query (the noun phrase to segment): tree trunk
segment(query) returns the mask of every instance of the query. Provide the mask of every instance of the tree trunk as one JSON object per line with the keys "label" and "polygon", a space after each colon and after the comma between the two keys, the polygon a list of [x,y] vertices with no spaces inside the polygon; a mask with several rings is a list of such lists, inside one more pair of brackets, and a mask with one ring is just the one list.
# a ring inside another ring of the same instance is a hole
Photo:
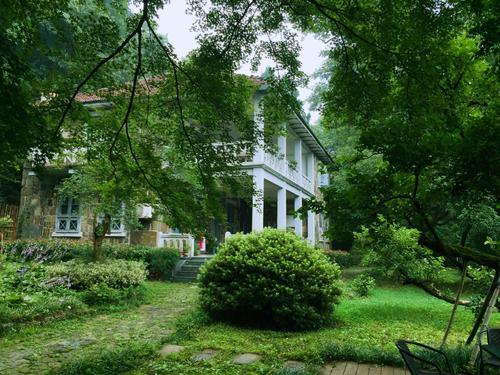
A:
{"label": "tree trunk", "polygon": [[457,299],[447,295],[433,285],[429,285],[419,281],[412,279],[406,279],[406,283],[414,285],[420,288],[429,294],[437,298],[449,303],[461,305],[466,306],[470,304],[470,301],[466,300]]}
{"label": "tree trunk", "polygon": [[106,213],[102,222],[97,223],[97,217],[98,216],[94,215],[93,224],[94,229],[93,230],[93,256],[95,261],[100,261],[103,259],[102,248],[102,244],[106,234],[109,232],[111,221],[111,216]]}
{"label": "tree trunk", "polygon": [[464,246],[458,245],[451,245],[433,240],[424,234],[422,234],[419,239],[420,244],[432,250],[435,254],[443,256],[448,259],[457,258],[457,257],[482,265],[489,267],[496,270],[500,262],[500,256]]}
{"label": "tree trunk", "polygon": [[446,343],[446,341],[451,330],[453,322],[462,292],[463,290],[465,279],[467,272],[467,266],[468,262],[467,261],[463,261],[463,268],[459,287],[455,301],[445,333],[441,344],[441,348],[443,348]]}

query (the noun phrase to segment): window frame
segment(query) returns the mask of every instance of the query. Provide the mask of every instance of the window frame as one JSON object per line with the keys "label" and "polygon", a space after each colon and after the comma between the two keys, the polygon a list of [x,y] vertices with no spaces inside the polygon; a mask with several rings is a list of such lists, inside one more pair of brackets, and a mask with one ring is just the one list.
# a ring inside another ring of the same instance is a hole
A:
{"label": "window frame", "polygon": [[[55,229],[54,234],[63,234],[73,235],[81,233],[81,207],[79,202],[77,198],[69,197],[59,197],[57,200],[56,212]],[[66,220],[65,228],[61,229],[60,221]],[[76,228],[71,230],[71,222],[76,220]],[[67,203],[67,208],[65,213],[62,212],[62,208],[64,205],[64,203]],[[79,207],[75,215],[74,211],[74,206]]]}
{"label": "window frame", "polygon": [[[110,225],[109,232],[105,234],[105,236],[112,237],[122,237],[126,236],[126,232],[124,223],[123,221],[123,217],[113,217],[112,215]],[[101,223],[104,219],[104,214],[100,214],[97,219],[97,223]],[[119,221],[119,225],[120,224],[118,229],[113,229],[113,222]]]}

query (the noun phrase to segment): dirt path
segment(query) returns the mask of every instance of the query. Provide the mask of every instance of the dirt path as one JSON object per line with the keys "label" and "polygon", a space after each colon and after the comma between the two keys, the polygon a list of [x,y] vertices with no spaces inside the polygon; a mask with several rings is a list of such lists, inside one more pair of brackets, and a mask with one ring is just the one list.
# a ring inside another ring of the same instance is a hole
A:
{"label": "dirt path", "polygon": [[17,334],[15,333],[0,339],[0,374],[5,375],[30,374],[45,374],[52,368],[58,367],[63,361],[79,355],[100,351],[104,348],[123,344],[129,341],[158,341],[173,331],[174,320],[181,314],[192,307],[196,296],[197,289],[193,284],[170,283],[148,283],[148,288],[152,289],[154,296],[149,303],[129,310],[108,314],[72,319],[49,324],[41,327],[28,328]]}

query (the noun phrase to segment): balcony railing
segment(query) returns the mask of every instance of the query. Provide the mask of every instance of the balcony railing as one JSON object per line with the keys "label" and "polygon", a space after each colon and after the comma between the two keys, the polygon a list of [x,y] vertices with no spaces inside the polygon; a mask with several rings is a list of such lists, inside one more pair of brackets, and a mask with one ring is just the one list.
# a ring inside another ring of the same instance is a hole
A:
{"label": "balcony railing", "polygon": [[308,191],[313,192],[313,185],[310,179],[306,176],[300,174],[285,158],[276,156],[266,152],[264,155],[264,163],[285,177]]}
{"label": "balcony railing", "polygon": [[[236,157],[238,161],[243,162],[248,162],[252,161],[253,156],[249,151],[245,149],[245,143],[243,142],[237,146],[236,142],[228,142],[226,143],[219,142],[211,144],[218,152],[222,152]],[[237,151],[235,156],[235,151]]]}
{"label": "balcony railing", "polygon": [[190,257],[194,256],[194,237],[189,234],[179,233],[161,233],[158,246],[161,247],[165,247],[174,248],[178,250],[181,255]]}
{"label": "balcony railing", "polygon": [[311,181],[307,176],[303,175],[302,176],[302,184],[301,186],[307,190],[311,192],[313,192],[313,184]]}

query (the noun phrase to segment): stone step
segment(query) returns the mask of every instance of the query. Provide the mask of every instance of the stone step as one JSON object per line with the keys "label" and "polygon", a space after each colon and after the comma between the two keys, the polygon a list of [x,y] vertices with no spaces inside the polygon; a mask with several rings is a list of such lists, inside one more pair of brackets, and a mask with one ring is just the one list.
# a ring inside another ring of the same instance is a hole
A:
{"label": "stone step", "polygon": [[179,271],[175,273],[174,276],[189,277],[196,278],[198,274],[199,273],[193,272]]}
{"label": "stone step", "polygon": [[201,267],[201,265],[189,264],[184,263],[181,268],[187,270],[191,270],[198,271]]}
{"label": "stone step", "polygon": [[206,260],[198,261],[200,260],[186,260],[184,264],[189,265],[193,265],[200,266],[204,264],[205,262],[206,264]]}
{"label": "stone step", "polygon": [[173,281],[180,282],[192,282],[196,281],[196,277],[190,277],[178,276],[174,276],[173,279]]}
{"label": "stone step", "polygon": [[189,258],[185,259],[183,264],[178,270],[174,272],[173,279],[175,281],[196,281],[199,270],[211,257],[195,257],[193,258]]}

